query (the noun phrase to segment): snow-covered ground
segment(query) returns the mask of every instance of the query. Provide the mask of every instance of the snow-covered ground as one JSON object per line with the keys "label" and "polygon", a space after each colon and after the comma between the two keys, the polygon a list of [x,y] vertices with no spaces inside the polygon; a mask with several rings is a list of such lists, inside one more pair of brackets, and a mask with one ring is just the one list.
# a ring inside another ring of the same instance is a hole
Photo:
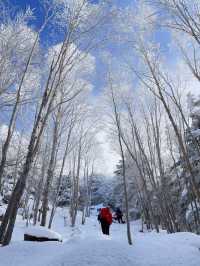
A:
{"label": "snow-covered ground", "polygon": [[100,227],[95,216],[88,219],[86,225],[79,225],[72,230],[69,225],[64,226],[63,212],[61,209],[57,212],[54,225],[52,229],[61,234],[64,241],[62,243],[56,242],[23,242],[23,234],[26,229],[24,222],[19,220],[15,229],[13,241],[9,246],[0,248],[0,266],[88,266],[154,266],[200,266],[200,237],[196,235],[188,233],[166,234],[164,231],[158,234],[154,232],[148,233],[139,233],[140,226],[138,221],[132,224],[133,238],[133,246],[128,246],[126,238],[126,225],[122,224],[113,224],[111,228],[111,236],[108,237],[101,234]]}

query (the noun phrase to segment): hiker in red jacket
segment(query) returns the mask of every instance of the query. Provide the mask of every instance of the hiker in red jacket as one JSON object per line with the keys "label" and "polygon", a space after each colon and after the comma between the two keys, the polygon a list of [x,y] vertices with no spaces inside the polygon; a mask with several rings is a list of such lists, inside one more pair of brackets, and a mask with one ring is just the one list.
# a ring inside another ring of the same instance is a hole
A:
{"label": "hiker in red jacket", "polygon": [[109,228],[112,223],[112,215],[110,211],[110,208],[108,207],[104,208],[102,208],[100,212],[100,217],[99,217],[101,224],[101,226],[103,234],[109,235]]}

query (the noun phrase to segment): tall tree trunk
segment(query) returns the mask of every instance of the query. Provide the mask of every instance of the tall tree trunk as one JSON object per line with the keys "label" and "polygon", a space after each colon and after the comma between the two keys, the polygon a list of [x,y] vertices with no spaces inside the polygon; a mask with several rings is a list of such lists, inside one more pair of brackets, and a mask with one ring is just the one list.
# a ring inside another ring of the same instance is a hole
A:
{"label": "tall tree trunk", "polygon": [[49,207],[48,205],[48,201],[50,189],[53,178],[54,171],[55,165],[56,149],[58,141],[58,130],[60,119],[61,105],[60,103],[59,108],[56,116],[56,120],[54,125],[53,136],[53,141],[52,145],[50,161],[49,162],[49,166],[47,172],[47,177],[44,189],[43,198],[42,209],[42,213],[41,226],[45,226],[46,225],[47,213]]}
{"label": "tall tree trunk", "polygon": [[59,175],[58,182],[55,195],[53,204],[50,217],[48,228],[52,228],[51,227],[53,220],[54,215],[57,207],[58,201],[59,192],[62,180],[63,174],[64,169],[67,157],[68,151],[69,151],[69,147],[70,139],[73,127],[73,125],[72,121],[71,121],[68,134],[67,135],[67,140],[66,145],[62,162],[62,164]]}
{"label": "tall tree trunk", "polygon": [[132,245],[132,241],[131,234],[130,225],[129,208],[128,195],[127,190],[126,171],[125,159],[124,154],[122,142],[121,131],[120,120],[119,115],[117,110],[117,106],[115,100],[115,98],[113,90],[112,81],[110,75],[109,76],[110,88],[114,112],[115,120],[118,134],[118,138],[120,149],[122,161],[122,167],[123,167],[122,171],[124,192],[125,204],[126,213],[127,227],[127,236],[129,245]]}

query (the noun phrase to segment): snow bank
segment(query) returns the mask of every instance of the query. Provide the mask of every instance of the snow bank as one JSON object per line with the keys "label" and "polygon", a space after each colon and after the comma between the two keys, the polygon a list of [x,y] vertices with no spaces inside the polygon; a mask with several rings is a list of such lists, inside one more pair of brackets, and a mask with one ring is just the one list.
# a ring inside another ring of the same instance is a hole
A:
{"label": "snow bank", "polygon": [[62,241],[62,236],[56,232],[41,226],[34,226],[27,228],[24,233],[25,234],[33,236],[40,238],[42,237],[50,239],[59,239],[57,240]]}

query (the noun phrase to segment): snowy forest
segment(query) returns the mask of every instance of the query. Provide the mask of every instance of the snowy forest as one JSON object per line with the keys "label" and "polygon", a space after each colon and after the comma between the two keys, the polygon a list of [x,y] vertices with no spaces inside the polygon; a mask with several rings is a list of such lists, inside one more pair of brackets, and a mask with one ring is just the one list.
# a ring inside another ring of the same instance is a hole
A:
{"label": "snowy forest", "polygon": [[[200,72],[200,0],[26,0],[0,0],[0,220],[0,266],[58,266],[87,265],[98,266],[102,265],[125,266],[195,266],[200,265]],[[110,236],[106,236],[101,233],[102,220],[101,209],[109,209],[112,217]],[[123,224],[117,223],[114,218],[115,212],[120,209],[123,214]]]}

